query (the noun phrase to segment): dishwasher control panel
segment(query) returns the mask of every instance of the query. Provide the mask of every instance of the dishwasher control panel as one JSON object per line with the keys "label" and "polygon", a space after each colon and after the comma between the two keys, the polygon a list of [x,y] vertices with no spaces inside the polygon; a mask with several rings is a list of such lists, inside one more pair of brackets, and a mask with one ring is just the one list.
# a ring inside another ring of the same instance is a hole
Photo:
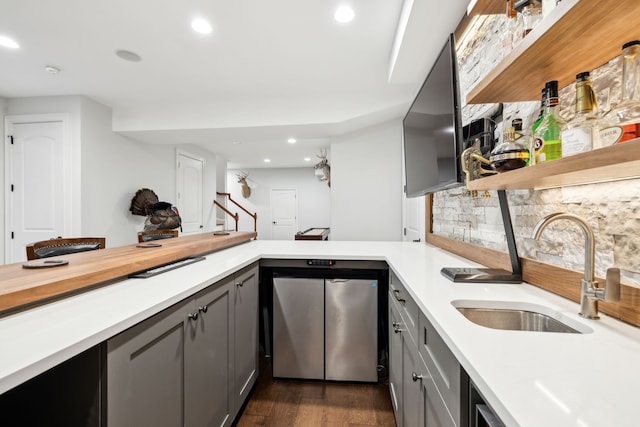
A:
{"label": "dishwasher control panel", "polygon": [[307,265],[312,266],[326,266],[331,267],[329,266],[334,266],[336,262],[335,260],[323,259],[308,259],[307,261]]}

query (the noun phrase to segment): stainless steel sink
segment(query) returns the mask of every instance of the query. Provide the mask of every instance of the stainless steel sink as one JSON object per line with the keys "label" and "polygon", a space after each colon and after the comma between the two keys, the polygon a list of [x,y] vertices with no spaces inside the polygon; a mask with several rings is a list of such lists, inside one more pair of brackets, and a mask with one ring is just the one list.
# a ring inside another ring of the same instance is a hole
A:
{"label": "stainless steel sink", "polygon": [[545,307],[524,303],[495,302],[481,301],[454,301],[452,303],[460,313],[472,322],[482,326],[495,329],[519,331],[553,332],[568,333],[589,333],[590,329],[567,318],[562,321],[557,318],[565,317],[561,313],[553,312]]}

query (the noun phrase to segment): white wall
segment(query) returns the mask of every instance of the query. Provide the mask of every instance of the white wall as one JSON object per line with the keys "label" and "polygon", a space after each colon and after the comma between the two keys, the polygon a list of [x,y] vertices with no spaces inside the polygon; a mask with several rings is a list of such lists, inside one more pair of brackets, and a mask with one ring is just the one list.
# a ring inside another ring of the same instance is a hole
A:
{"label": "white wall", "polygon": [[357,132],[332,139],[331,150],[331,235],[333,240],[394,241],[402,241],[402,135],[401,120],[396,120],[365,129]]}
{"label": "white wall", "polygon": [[[252,169],[245,169],[241,171],[249,173],[249,179],[258,186],[252,189],[251,195],[248,199],[244,199],[241,194],[241,188],[236,175],[240,170],[229,170],[227,174],[227,188],[233,199],[252,212],[257,212],[258,216],[257,230],[259,240],[271,240],[271,230],[270,192],[272,188],[297,188],[298,200],[298,232],[314,227],[331,227],[330,212],[331,190],[326,183],[318,180],[312,166],[308,168]],[[239,231],[253,231],[253,219],[230,203],[226,203],[229,210],[240,214]],[[333,229],[328,239],[333,239]],[[234,225],[232,221],[227,224]]]}
{"label": "white wall", "polygon": [[[0,135],[2,135],[3,141],[2,149],[0,149],[0,163],[3,171],[0,175],[0,186],[3,190],[0,196],[0,242],[5,242],[5,215],[4,192],[7,187],[5,185],[5,153],[4,144],[7,144],[4,140],[5,132],[4,123],[4,119],[0,121]],[[4,117],[6,113],[7,103],[5,98],[0,97],[0,117]],[[0,244],[0,265],[5,258],[5,243]]]}
{"label": "white wall", "polygon": [[[74,234],[106,236],[108,248],[137,242],[136,233],[143,229],[144,217],[132,215],[129,211],[130,201],[137,190],[146,187],[155,191],[160,200],[174,203],[176,191],[176,145],[155,145],[142,143],[112,132],[112,109],[84,97],[65,97],[28,98],[7,100],[6,114],[14,115],[25,114],[69,113],[74,148],[74,167],[76,171],[74,182]],[[216,155],[198,147],[184,144],[178,146],[183,150],[205,159],[204,184],[205,231],[214,229],[212,202],[216,191]],[[1,208],[4,214],[4,197]]]}
{"label": "white wall", "polygon": [[[136,232],[143,230],[144,217],[132,215],[129,211],[130,200],[139,188],[150,188],[156,193],[161,201],[176,203],[176,145],[145,144],[111,132],[111,110],[107,107],[85,98],[82,105],[82,228],[83,234],[100,235],[108,236],[107,244],[111,247],[137,242]],[[180,144],[180,150],[204,159],[204,231],[214,230],[215,222],[213,215],[212,202],[215,197],[216,185],[216,155],[193,145]]]}

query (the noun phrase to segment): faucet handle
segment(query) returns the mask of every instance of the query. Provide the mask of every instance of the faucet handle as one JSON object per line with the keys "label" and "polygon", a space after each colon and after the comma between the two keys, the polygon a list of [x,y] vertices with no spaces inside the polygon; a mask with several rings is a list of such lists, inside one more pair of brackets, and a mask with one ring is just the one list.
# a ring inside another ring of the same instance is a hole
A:
{"label": "faucet handle", "polygon": [[620,268],[607,268],[606,281],[604,292],[604,300],[609,302],[613,302],[620,301]]}

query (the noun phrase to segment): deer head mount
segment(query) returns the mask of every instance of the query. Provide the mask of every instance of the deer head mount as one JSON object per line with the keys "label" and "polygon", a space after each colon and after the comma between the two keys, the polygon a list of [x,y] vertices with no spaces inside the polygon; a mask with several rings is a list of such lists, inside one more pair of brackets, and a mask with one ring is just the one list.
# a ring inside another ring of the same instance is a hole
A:
{"label": "deer head mount", "polygon": [[321,160],[314,166],[315,174],[320,181],[326,181],[328,186],[331,187],[330,170],[330,166],[327,160],[327,153],[325,149],[322,149],[319,155],[316,156]]}
{"label": "deer head mount", "polygon": [[251,193],[251,189],[247,181],[249,174],[245,172],[241,172],[241,173],[236,174],[238,181],[241,185],[242,195],[245,199],[250,197]]}

